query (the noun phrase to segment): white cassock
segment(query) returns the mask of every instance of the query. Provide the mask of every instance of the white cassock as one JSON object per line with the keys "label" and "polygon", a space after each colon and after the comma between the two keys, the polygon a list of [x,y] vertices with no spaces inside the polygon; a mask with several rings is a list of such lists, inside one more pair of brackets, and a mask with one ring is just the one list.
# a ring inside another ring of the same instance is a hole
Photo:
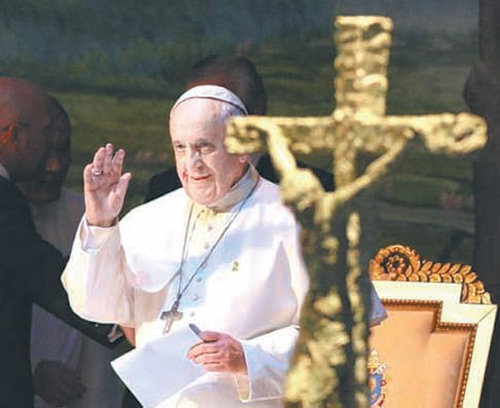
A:
{"label": "white cassock", "polygon": [[[257,187],[182,296],[179,309],[183,314],[182,319],[173,323],[171,334],[193,322],[202,329],[226,333],[242,342],[249,376],[224,373],[207,373],[157,406],[164,408],[227,408],[282,407],[283,382],[298,334],[299,311],[308,287],[308,277],[300,252],[298,226],[291,212],[281,204],[279,186],[260,178],[252,168],[236,187],[247,192],[257,179]],[[229,195],[230,208],[215,211],[193,203],[182,188],[132,210],[117,226],[109,228],[90,227],[83,221],[77,234],[70,259],[62,278],[74,310],[83,317],[95,321],[135,326],[137,347],[163,335],[165,324],[159,316],[172,307],[179,288],[179,269],[185,240],[187,252],[183,266],[183,286],[196,271],[239,207]],[[176,377],[176,367],[172,367],[171,375]],[[192,206],[191,223],[187,220]],[[237,198],[245,196],[240,191]]]}
{"label": "white cassock", "polygon": [[[35,304],[33,310],[31,333],[31,357],[33,370],[41,360],[53,360],[61,362],[78,373],[82,381],[87,386],[87,391],[81,399],[67,406],[69,408],[120,408],[123,391],[123,387],[109,365],[109,361],[115,357],[117,352],[108,349],[83,335],[62,321]],[[39,204],[30,204],[33,220],[38,233],[46,240],[60,250],[63,255],[69,255],[75,232],[84,210],[83,197],[63,188],[60,199],[54,202]],[[53,407],[35,395],[35,408],[46,408]]]}
{"label": "white cassock", "polygon": [[[299,310],[308,288],[308,277],[299,249],[298,227],[291,212],[280,203],[279,187],[261,178],[252,167],[238,184],[246,194],[254,183],[259,182],[255,190],[216,246],[206,263],[183,294],[179,309],[184,317],[172,325],[173,332],[193,322],[202,329],[226,333],[239,340],[243,346],[248,369],[248,376],[225,373],[206,373],[198,380],[162,403],[160,407],[201,407],[205,408],[238,407],[281,407],[283,381],[298,333]],[[179,285],[178,270],[182,255],[183,241],[187,242],[188,251],[183,267],[183,285],[190,278],[238,208],[238,204],[218,212],[193,203],[182,188],[132,210],[117,226],[109,228],[87,227],[83,221],[77,234],[71,256],[62,278],[74,310],[84,318],[100,322],[113,322],[135,326],[137,347],[162,335],[165,324],[160,318],[162,312],[170,309],[176,297]],[[189,211],[193,207],[189,233],[184,240]],[[176,368],[172,366],[172,376],[176,376]]]}

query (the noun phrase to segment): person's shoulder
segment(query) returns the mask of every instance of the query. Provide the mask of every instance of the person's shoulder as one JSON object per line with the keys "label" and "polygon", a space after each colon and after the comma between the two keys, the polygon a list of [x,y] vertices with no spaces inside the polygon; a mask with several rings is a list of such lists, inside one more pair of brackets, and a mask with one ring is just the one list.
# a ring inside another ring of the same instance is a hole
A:
{"label": "person's shoulder", "polygon": [[181,210],[185,206],[186,196],[185,192],[183,188],[178,189],[173,191],[133,208],[127,215],[128,218],[133,217],[140,217],[149,216],[160,213],[175,214],[177,210]]}
{"label": "person's shoulder", "polygon": [[152,203],[156,203],[156,205],[170,205],[183,204],[187,196],[185,190],[181,187],[166,193],[163,195],[153,200],[152,199]]}
{"label": "person's shoulder", "polygon": [[294,224],[295,222],[295,217],[289,208],[282,201],[280,193],[280,186],[262,177],[260,177],[259,186],[256,192],[256,200],[265,210],[265,211],[270,217],[273,223],[280,223],[284,222]]}
{"label": "person's shoulder", "polygon": [[270,201],[274,201],[279,200],[280,196],[280,188],[279,184],[277,184],[261,176],[259,181],[260,185],[258,189],[263,196],[264,197]]}

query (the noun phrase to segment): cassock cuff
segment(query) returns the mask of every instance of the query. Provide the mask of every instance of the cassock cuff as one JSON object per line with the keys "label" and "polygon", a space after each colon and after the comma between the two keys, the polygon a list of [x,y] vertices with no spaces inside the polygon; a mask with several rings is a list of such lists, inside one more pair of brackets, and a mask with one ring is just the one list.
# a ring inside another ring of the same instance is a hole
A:
{"label": "cassock cuff", "polygon": [[242,374],[237,374],[233,377],[235,377],[235,381],[238,389],[238,395],[241,402],[248,402],[250,399],[250,395],[249,379],[248,375]]}
{"label": "cassock cuff", "polygon": [[93,226],[89,225],[84,214],[81,222],[80,231],[80,237],[82,248],[85,252],[91,252],[99,249],[104,243],[118,228],[118,224],[115,223],[112,227],[103,227]]}
{"label": "cassock cuff", "polygon": [[264,352],[258,344],[254,344],[253,340],[240,340],[244,351],[248,375],[235,375],[238,388],[239,397],[241,402],[247,402],[263,400],[278,399],[283,398],[283,379],[282,375],[286,372],[288,365],[285,361],[280,362],[277,360],[269,357],[268,353]]}

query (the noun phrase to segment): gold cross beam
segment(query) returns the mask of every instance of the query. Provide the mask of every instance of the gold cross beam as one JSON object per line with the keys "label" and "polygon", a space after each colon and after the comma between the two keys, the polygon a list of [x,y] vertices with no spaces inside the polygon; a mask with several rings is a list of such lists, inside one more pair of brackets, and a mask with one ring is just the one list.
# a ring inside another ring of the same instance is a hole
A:
{"label": "gold cross beam", "polygon": [[[448,113],[417,116],[386,116],[387,71],[392,24],[389,18],[371,16],[367,17],[338,17],[335,22],[337,55],[334,64],[337,73],[335,80],[336,107],[330,116],[297,118],[279,117],[239,117],[229,122],[226,143],[229,150],[235,153],[254,153],[268,150],[274,164],[281,176],[281,192],[283,200],[291,207],[302,226],[303,253],[311,276],[311,290],[303,308],[301,324],[302,329],[292,367],[287,378],[286,399],[289,407],[368,407],[367,354],[369,291],[368,279],[361,271],[358,244],[361,232],[360,215],[346,206],[361,192],[371,186],[389,170],[389,165],[397,159],[410,140],[417,140],[431,152],[458,155],[469,153],[482,147],[486,140],[486,123],[480,118],[467,113],[453,114]],[[312,154],[324,150],[332,151],[336,191],[327,194],[310,170],[298,168],[294,154]],[[357,156],[361,153],[370,153],[376,157],[361,174],[357,175]],[[345,220],[340,231],[335,221],[343,216]],[[341,258],[345,261],[346,268],[339,267]],[[342,242],[341,234],[346,234],[346,243]]]}
{"label": "gold cross beam", "polygon": [[[315,190],[310,186],[296,185],[304,183],[290,182],[293,191],[287,192],[288,179],[297,174],[296,161],[290,153],[313,154],[318,151],[331,150],[333,155],[333,169],[337,191],[321,197],[329,203],[320,207],[328,212],[317,216],[328,221],[337,206],[349,200],[387,170],[387,164],[394,161],[408,141],[418,136],[429,151],[454,155],[466,154],[481,148],[486,140],[486,125],[483,119],[467,113],[453,114],[448,113],[417,116],[386,116],[387,68],[389,55],[391,20],[383,17],[337,17],[336,22],[337,29],[335,38],[338,52],[334,65],[337,72],[335,80],[336,107],[330,116],[293,118],[289,117],[241,117],[234,119],[228,128],[227,146],[229,150],[238,153],[254,153],[266,150],[270,151],[275,165],[282,176],[288,176],[282,184],[284,199],[289,193],[293,197],[297,196],[297,188],[310,192]],[[357,155],[362,152],[381,155],[358,177],[355,172]]]}

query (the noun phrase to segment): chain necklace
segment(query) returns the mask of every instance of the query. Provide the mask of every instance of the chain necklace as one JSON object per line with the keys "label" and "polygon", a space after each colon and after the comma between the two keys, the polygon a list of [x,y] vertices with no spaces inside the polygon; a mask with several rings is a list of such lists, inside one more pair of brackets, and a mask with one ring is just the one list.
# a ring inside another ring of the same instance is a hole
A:
{"label": "chain necklace", "polygon": [[165,324],[163,332],[164,334],[169,332],[174,322],[179,320],[183,317],[183,313],[178,310],[181,299],[183,295],[199,272],[206,266],[208,260],[223,237],[237,217],[250,197],[253,193],[259,183],[259,179],[258,178],[247,195],[242,201],[225,226],[217,238],[215,242],[210,248],[200,264],[197,267],[184,286],[182,286],[183,274],[183,267],[187,257],[187,246],[188,237],[191,237],[200,214],[200,212],[193,224],[190,233],[189,231],[194,205],[194,203],[191,204],[183,241],[183,246],[180,265],[178,270],[175,275],[179,275],[179,283],[176,298],[170,310],[163,312],[160,317],[161,320],[165,320]]}

